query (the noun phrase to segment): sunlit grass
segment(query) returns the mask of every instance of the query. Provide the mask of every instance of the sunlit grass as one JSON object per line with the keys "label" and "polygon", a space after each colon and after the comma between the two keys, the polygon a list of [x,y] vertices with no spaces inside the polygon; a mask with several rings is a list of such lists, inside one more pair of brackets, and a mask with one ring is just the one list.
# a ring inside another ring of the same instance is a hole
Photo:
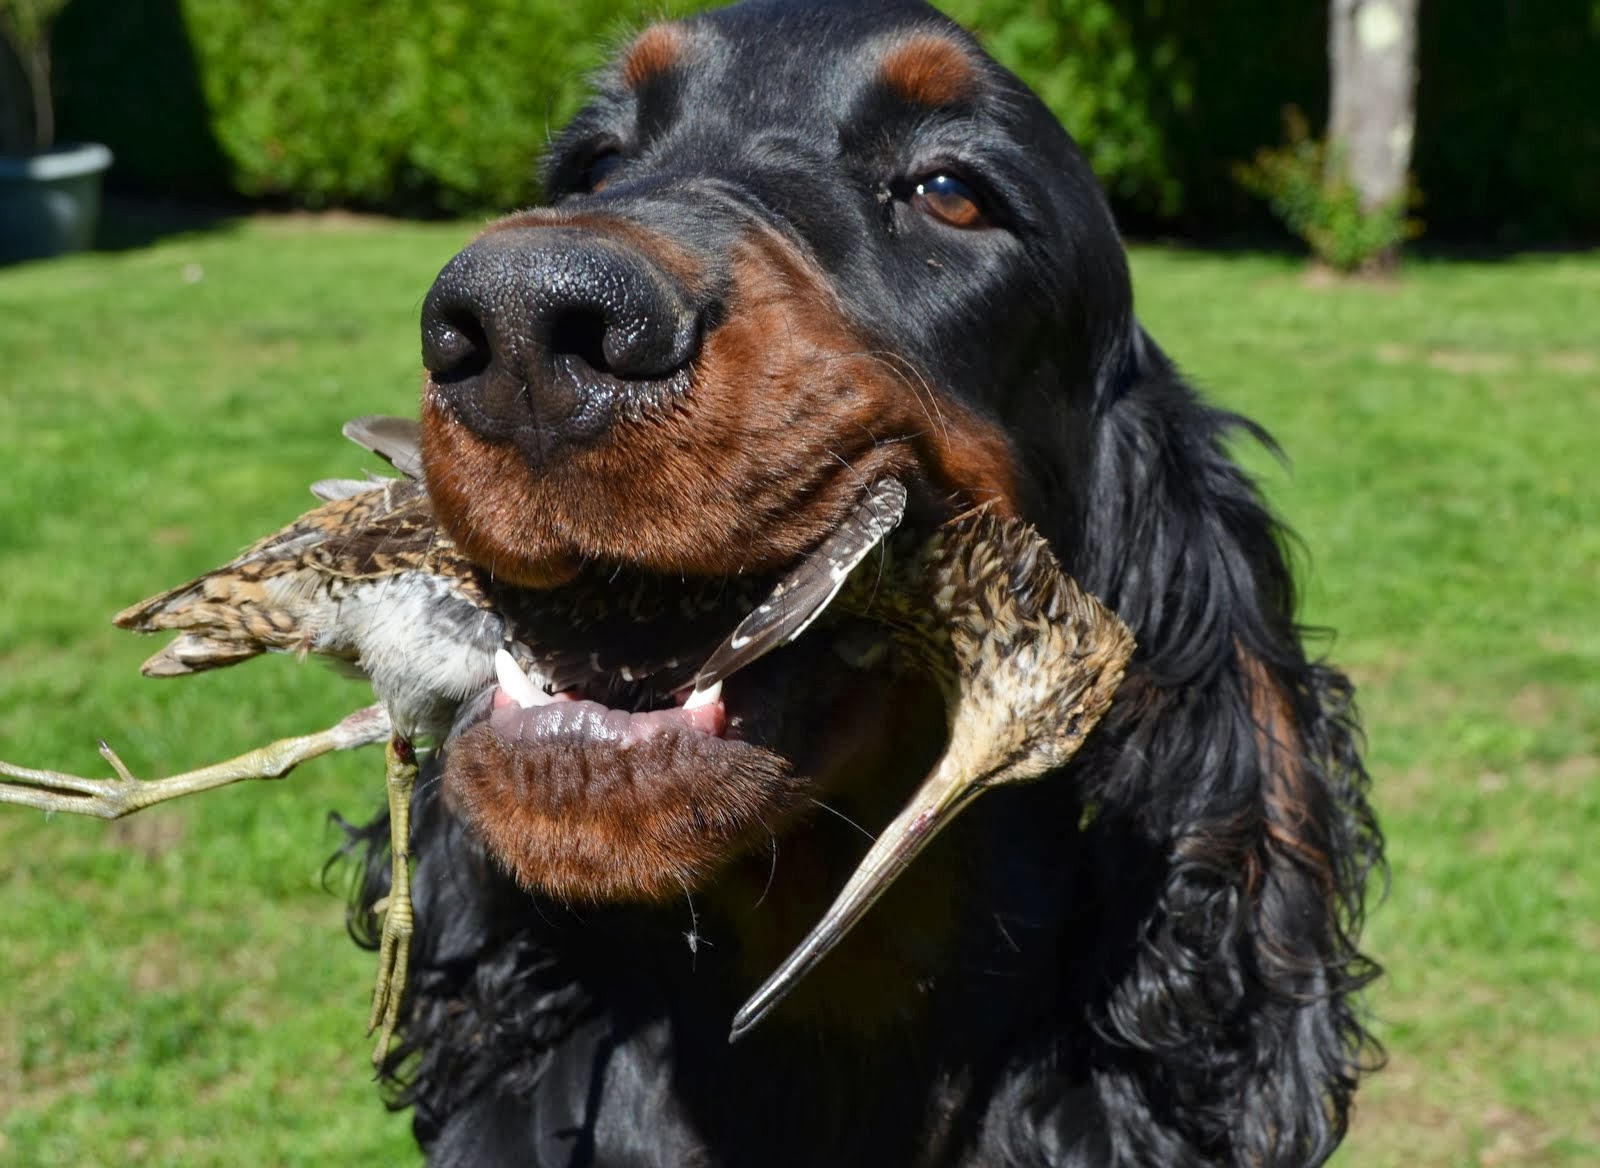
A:
{"label": "sunlit grass", "polygon": [[1340,1160],[1347,1165],[1591,1164],[1600,1153],[1600,884],[1600,572],[1600,499],[1593,468],[1600,438],[1600,257],[1540,257],[1499,264],[1416,263],[1397,286],[1311,286],[1297,267],[1273,260],[1146,252],[1136,258],[1141,313],[1154,332],[1218,398],[1264,421],[1291,456],[1290,472],[1252,450],[1243,452],[1304,542],[1308,621],[1339,631],[1330,651],[1361,682],[1375,789],[1393,860],[1392,893],[1372,915],[1369,944],[1390,970],[1374,1004],[1392,1064],[1363,1091],[1354,1137]]}
{"label": "sunlit grass", "polygon": [[[1394,861],[1394,887],[1367,934],[1390,973],[1373,1003],[1393,1064],[1366,1089],[1346,1165],[1589,1164],[1600,1156],[1600,997],[1593,989],[1600,952],[1600,515],[1593,467],[1600,430],[1600,257],[1541,257],[1500,264],[1416,263],[1396,287],[1314,286],[1287,260],[1142,250],[1135,257],[1141,315],[1158,339],[1215,397],[1264,421],[1291,455],[1292,473],[1255,449],[1240,450],[1304,542],[1307,620],[1339,630],[1329,652],[1362,682],[1376,790]],[[418,382],[417,311],[430,280],[471,228],[303,218],[264,220],[133,251],[0,272],[0,758],[101,774],[94,739],[106,737],[141,775],[168,773],[327,724],[364,700],[362,690],[318,667],[280,658],[180,682],[144,681],[136,667],[156,646],[110,628],[116,609],[211,566],[306,508],[308,482],[375,464],[337,436],[341,421],[364,412],[411,412]],[[414,1160],[404,1118],[386,1116],[371,1085],[363,1026],[374,961],[342,938],[342,902],[322,886],[322,865],[339,840],[328,810],[364,819],[381,801],[381,761],[371,752],[106,825],[0,807],[0,1163],[398,1164]]]}

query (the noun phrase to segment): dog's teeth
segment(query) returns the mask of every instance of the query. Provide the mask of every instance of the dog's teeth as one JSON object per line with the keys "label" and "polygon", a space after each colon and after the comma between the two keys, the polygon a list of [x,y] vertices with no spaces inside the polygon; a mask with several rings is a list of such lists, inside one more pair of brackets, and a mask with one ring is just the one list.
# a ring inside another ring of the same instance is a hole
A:
{"label": "dog's teeth", "polygon": [[715,703],[721,698],[722,682],[718,681],[708,688],[703,690],[697,689],[690,694],[683,707],[686,711],[696,709]]}
{"label": "dog's teeth", "polygon": [[521,707],[526,709],[551,703],[552,699],[533,683],[507,651],[503,648],[497,649],[494,660],[496,673],[501,689]]}

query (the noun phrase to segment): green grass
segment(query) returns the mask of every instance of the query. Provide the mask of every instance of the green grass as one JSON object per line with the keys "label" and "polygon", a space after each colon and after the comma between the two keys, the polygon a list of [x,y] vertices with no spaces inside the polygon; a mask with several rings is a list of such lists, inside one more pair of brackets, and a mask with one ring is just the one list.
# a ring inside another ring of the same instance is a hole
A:
{"label": "green grass", "polygon": [[[1266,422],[1293,457],[1292,474],[1255,450],[1242,451],[1305,543],[1306,618],[1340,630],[1330,652],[1361,681],[1378,802],[1390,839],[1394,889],[1374,914],[1367,938],[1390,972],[1372,1004],[1392,1065],[1367,1086],[1344,1165],[1583,1165],[1600,1160],[1600,848],[1600,513],[1593,469],[1600,430],[1600,257],[1545,257],[1498,264],[1414,263],[1397,287],[1313,286],[1289,260],[1142,250],[1135,258],[1141,313],[1156,336],[1215,397]],[[101,774],[94,739],[107,737],[141,775],[169,773],[330,722],[362,701],[361,690],[323,670],[279,658],[178,683],[141,680],[136,665],[159,644],[113,631],[106,618],[125,604],[192,575],[305,509],[308,481],[373,464],[337,436],[340,422],[361,412],[410,412],[418,383],[417,311],[430,279],[471,229],[339,219],[261,220],[140,250],[0,271],[0,758]],[[312,764],[278,785],[250,784],[109,825],[0,807],[0,1162],[28,1165],[414,1163],[404,1118],[385,1115],[371,1087],[363,1025],[374,960],[342,939],[342,902],[321,886],[321,865],[336,843],[329,808],[364,819],[381,799],[381,761],[373,754]]]}

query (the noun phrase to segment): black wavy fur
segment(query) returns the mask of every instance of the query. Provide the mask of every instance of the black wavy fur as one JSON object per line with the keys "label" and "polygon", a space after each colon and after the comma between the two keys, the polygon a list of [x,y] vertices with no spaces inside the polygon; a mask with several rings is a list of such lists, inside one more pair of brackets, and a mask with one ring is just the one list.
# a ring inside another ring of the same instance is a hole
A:
{"label": "black wavy fur", "polygon": [[[1383,865],[1348,679],[1307,656],[1282,531],[1225,448],[1233,434],[1266,440],[1254,425],[1204,404],[1135,321],[1120,243],[1081,163],[1025,108],[1018,122],[1038,140],[1038,167],[1058,169],[1064,207],[1021,261],[1028,312],[998,313],[1021,355],[984,373],[1014,385],[991,409],[1014,429],[1035,519],[1070,572],[1123,616],[1138,636],[1139,653],[1109,717],[1065,774],[980,799],[958,844],[936,845],[920,863],[962,865],[961,942],[913,1021],[852,1038],[772,1021],[730,1048],[727,1023],[750,987],[736,972],[737,934],[716,919],[689,920],[687,906],[579,910],[528,897],[501,873],[441,802],[436,776],[426,772],[414,805],[416,934],[400,1045],[382,1069],[394,1106],[413,1108],[416,1135],[435,1165],[821,1166],[831,1165],[1316,1165],[1344,1136],[1358,1075],[1380,1060],[1358,997],[1378,971],[1357,946],[1367,882]],[[919,7],[889,2],[858,18],[824,2],[808,12],[807,51],[846,52],[873,20],[933,22]],[[371,945],[373,904],[388,891],[384,820],[350,833],[365,863],[353,895],[353,931]],[[965,358],[930,349],[926,321],[903,324],[905,359],[934,373]],[[748,18],[782,19],[771,0],[720,17],[732,36]],[[1008,339],[993,326],[971,343],[982,354]]]}

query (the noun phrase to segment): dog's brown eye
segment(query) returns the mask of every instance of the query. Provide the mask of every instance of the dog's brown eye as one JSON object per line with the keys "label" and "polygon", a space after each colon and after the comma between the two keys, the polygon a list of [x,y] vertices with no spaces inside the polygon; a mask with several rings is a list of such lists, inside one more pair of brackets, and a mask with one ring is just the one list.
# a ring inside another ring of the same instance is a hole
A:
{"label": "dog's brown eye", "polygon": [[608,149],[599,152],[590,159],[583,171],[581,181],[582,188],[588,193],[596,193],[604,187],[623,160],[620,152],[615,149]]}
{"label": "dog's brown eye", "polygon": [[914,191],[914,205],[941,221],[956,227],[974,227],[984,225],[986,218],[977,194],[968,184],[950,174],[939,173],[918,182]]}

